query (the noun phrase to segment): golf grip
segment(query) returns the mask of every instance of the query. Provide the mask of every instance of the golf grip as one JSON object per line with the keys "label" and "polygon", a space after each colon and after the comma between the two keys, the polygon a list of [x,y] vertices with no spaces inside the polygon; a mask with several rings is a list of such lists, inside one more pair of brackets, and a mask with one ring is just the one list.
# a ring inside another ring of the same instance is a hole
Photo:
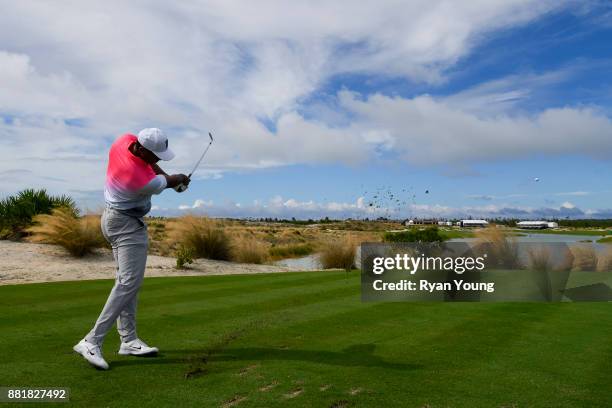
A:
{"label": "golf grip", "polygon": [[181,183],[181,184],[178,185],[174,187],[174,190],[178,192],[183,192],[187,190],[188,186],[185,185]]}

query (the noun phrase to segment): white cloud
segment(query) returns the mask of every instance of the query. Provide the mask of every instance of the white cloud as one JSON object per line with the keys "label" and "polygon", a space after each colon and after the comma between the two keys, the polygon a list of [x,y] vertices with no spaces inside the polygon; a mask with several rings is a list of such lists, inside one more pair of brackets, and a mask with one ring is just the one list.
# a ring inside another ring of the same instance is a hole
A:
{"label": "white cloud", "polygon": [[560,196],[587,196],[592,194],[591,192],[585,191],[573,191],[571,192],[563,192],[555,193],[555,195]]}
{"label": "white cloud", "polygon": [[522,114],[517,115],[501,114],[491,117],[483,117],[461,109],[456,102],[449,104],[445,100],[423,95],[408,99],[375,94],[364,100],[354,93],[343,91],[339,94],[340,104],[357,117],[352,126],[363,129],[371,128],[386,131],[391,137],[395,151],[405,160],[414,164],[429,165],[456,163],[469,163],[474,161],[521,158],[536,154],[552,155],[575,154],[604,159],[609,158],[612,151],[612,121],[594,108],[558,108],[548,109],[534,115]]}
{"label": "white cloud", "polygon": [[[535,152],[555,154],[578,153],[601,157],[610,153],[610,121],[592,108],[549,109],[535,115],[510,115],[505,112],[519,100],[528,97],[533,86],[561,78],[563,72],[523,79],[509,78],[479,86],[448,98],[436,98],[426,95],[405,99],[374,95],[362,100],[348,91],[338,95],[340,117],[351,116],[341,127],[323,117],[305,117],[299,113],[302,101],[336,74],[363,73],[383,77],[397,76],[432,85],[446,80],[445,72],[493,31],[524,24],[567,4],[568,2],[524,0],[452,2],[436,0],[368,2],[249,2],[203,1],[169,2],[121,2],[109,7],[103,3],[75,2],[65,6],[47,2],[5,2],[0,18],[0,112],[0,173],[28,169],[2,182],[0,193],[37,185],[59,193],[75,189],[96,195],[103,184],[107,148],[115,136],[147,126],[165,127],[178,154],[168,170],[184,172],[192,166],[203,147],[205,131],[214,128],[217,139],[196,178],[219,178],[223,172],[305,163],[358,163],[393,150],[406,160],[420,165],[520,157]],[[322,204],[284,200],[266,208],[282,212],[289,208],[337,211],[371,211],[360,202]],[[190,209],[214,207],[214,203],[203,202],[180,206]],[[272,119],[276,127],[274,132],[266,128],[258,118]],[[81,125],[71,126],[70,118]]]}
{"label": "white cloud", "polygon": [[566,209],[572,209],[576,208],[576,206],[570,202],[566,202],[568,201],[565,202],[561,204],[561,208]]}
{"label": "white cloud", "polygon": [[578,218],[590,217],[599,218],[609,216],[611,210],[597,210],[589,209],[583,210],[568,202],[563,203],[558,207],[534,207],[503,204],[494,204],[456,207],[437,204],[410,204],[400,207],[371,207],[364,205],[364,197],[359,197],[355,202],[318,202],[314,200],[300,201],[293,198],[285,199],[280,196],[275,196],[264,202],[255,200],[252,204],[227,203],[221,204],[216,204],[211,201],[196,200],[193,205],[181,205],[177,210],[157,208],[151,215],[178,216],[188,211],[195,214],[200,214],[216,217],[251,218],[271,218],[289,219],[293,217],[300,219],[320,219],[326,217],[334,219],[352,218],[357,219],[385,217],[393,219],[420,218],[435,218],[448,219],[473,217],[478,218],[517,218],[524,219],[547,218],[563,218],[567,217]]}
{"label": "white cloud", "polygon": [[200,199],[196,199],[192,205],[187,205],[185,204],[179,205],[178,209],[183,211],[188,210],[195,210],[213,207],[214,204],[212,200],[207,201]]}

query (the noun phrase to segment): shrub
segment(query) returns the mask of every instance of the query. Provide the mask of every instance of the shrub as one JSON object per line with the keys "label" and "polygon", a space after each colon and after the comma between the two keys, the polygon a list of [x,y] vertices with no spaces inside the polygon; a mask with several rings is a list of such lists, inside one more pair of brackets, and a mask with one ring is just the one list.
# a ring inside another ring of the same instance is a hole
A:
{"label": "shrub", "polygon": [[575,245],[569,248],[572,253],[574,261],[573,262],[573,271],[594,271],[597,269],[598,257],[596,252],[592,245]]}
{"label": "shrub", "polygon": [[330,242],[320,254],[320,261],[323,269],[340,268],[348,271],[355,268],[356,243],[353,239],[349,238],[344,241],[336,241]]}
{"label": "shrub", "polygon": [[311,244],[306,243],[304,244],[296,244],[290,245],[274,246],[270,248],[269,252],[271,257],[279,259],[306,256],[312,253],[315,250]]}
{"label": "shrub", "polygon": [[406,231],[396,232],[385,232],[382,239],[386,242],[444,242],[446,239],[440,232],[436,226],[424,229],[411,229]]}
{"label": "shrub", "polygon": [[26,230],[32,223],[35,216],[39,214],[51,214],[53,209],[63,207],[68,209],[75,217],[79,214],[75,203],[73,199],[67,196],[51,196],[47,194],[46,190],[40,190],[26,189],[13,196],[10,196],[0,201],[0,239],[18,239],[22,238]]}
{"label": "shrub", "polygon": [[94,216],[77,217],[72,209],[65,207],[61,207],[52,210],[52,214],[39,214],[34,217],[34,224],[27,229],[27,232],[31,234],[30,241],[35,242],[53,244],[59,245],[65,249],[72,255],[77,257],[81,257],[92,252],[94,248],[102,247],[106,242],[101,232],[100,225],[100,217]]}
{"label": "shrub", "polygon": [[204,217],[198,217],[190,215],[186,215],[177,219],[170,223],[167,228],[169,241],[175,243],[180,247],[192,250],[194,258],[203,258],[217,260],[231,260],[231,241],[229,237],[223,230],[220,222]]}
{"label": "shrub", "polygon": [[265,244],[252,238],[241,237],[233,240],[232,253],[232,259],[237,262],[246,263],[261,264],[266,262],[268,258],[268,250]]}
{"label": "shrub", "polygon": [[484,244],[487,250],[488,264],[511,269],[515,269],[519,268],[519,249],[517,241],[514,237],[508,237],[501,229],[494,226],[490,226],[475,233],[479,244]]}
{"label": "shrub", "polygon": [[528,250],[529,264],[529,268],[533,270],[542,272],[551,270],[552,266],[550,252],[545,246],[541,246]]}
{"label": "shrub", "polygon": [[597,269],[598,271],[607,272],[612,272],[612,248],[608,247],[607,247],[599,253]]}
{"label": "shrub", "polygon": [[184,269],[186,264],[193,264],[193,249],[181,246],[176,250],[176,269]]}

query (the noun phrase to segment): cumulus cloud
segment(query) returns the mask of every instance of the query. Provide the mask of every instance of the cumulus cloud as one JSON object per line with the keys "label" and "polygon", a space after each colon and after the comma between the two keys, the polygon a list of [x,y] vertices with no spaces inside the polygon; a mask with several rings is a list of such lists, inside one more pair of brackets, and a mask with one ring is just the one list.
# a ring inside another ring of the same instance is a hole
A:
{"label": "cumulus cloud", "polygon": [[[302,100],[336,75],[361,73],[383,77],[400,77],[431,84],[444,82],[447,70],[491,32],[529,22],[564,6],[567,2],[524,0],[452,2],[445,1],[375,2],[234,2],[212,1],[121,3],[112,4],[73,2],[68,5],[46,2],[9,2],[0,16],[0,135],[4,143],[0,158],[0,172],[31,166],[31,174],[1,187],[3,192],[38,183],[43,174],[57,179],[50,190],[97,189],[102,183],[107,147],[116,135],[148,126],[164,127],[172,136],[172,144],[179,155],[169,170],[183,170],[196,160],[198,145],[208,129],[214,129],[220,136],[200,177],[218,177],[222,172],[303,163],[355,163],[366,159],[379,150],[397,146],[406,158],[416,142],[425,140],[424,149],[434,150],[426,139],[434,132],[436,141],[447,141],[449,126],[460,125],[457,140],[476,128],[478,136],[466,141],[467,146],[479,141],[486,133],[511,128],[498,137],[543,125],[551,131],[567,129],[568,121],[607,131],[607,124],[592,111],[545,112],[531,125],[502,118],[499,125],[482,122],[428,97],[398,103],[387,116],[378,111],[387,102],[375,96],[362,106],[356,100],[346,106],[362,116],[358,124],[338,127],[317,118],[306,118],[297,113]],[[407,124],[391,114],[408,110],[417,124],[413,136],[404,135],[397,126]],[[451,143],[450,153],[434,155],[434,159],[467,158],[466,149]],[[443,127],[429,129],[422,120],[438,113],[445,118]],[[276,124],[274,131],[261,124],[264,118]]]}
{"label": "cumulus cloud", "polygon": [[[184,205],[186,204],[179,205],[178,209],[181,210],[195,210],[213,207],[213,201],[211,200],[207,201],[200,199],[196,199],[192,205]],[[159,206],[155,209],[159,210]]]}
{"label": "cumulus cloud", "polygon": [[555,155],[566,154],[579,154],[602,159],[608,159],[612,150],[612,121],[594,108],[551,108],[535,114],[510,115],[502,114],[492,117],[480,117],[444,100],[425,95],[410,98],[392,97],[376,94],[363,99],[357,94],[343,90],[339,95],[342,106],[357,116],[356,122],[363,128],[383,128],[393,139],[393,149],[404,159],[414,164],[425,165],[468,162],[530,157],[535,154]]}
{"label": "cumulus cloud", "polygon": [[611,210],[583,210],[568,202],[564,203],[557,207],[540,207],[514,206],[506,204],[456,207],[437,204],[409,204],[400,209],[389,207],[372,207],[365,205],[364,197],[359,197],[353,202],[318,202],[314,200],[302,201],[291,198],[286,199],[281,196],[275,196],[264,202],[256,201],[249,203],[228,202],[219,204],[198,199],[192,204],[184,204],[175,209],[157,207],[152,215],[178,216],[187,212],[215,217],[254,218],[271,218],[288,219],[294,217],[298,219],[320,219],[326,217],[337,219],[351,218],[358,219],[385,217],[393,219],[422,218],[456,219],[473,217],[478,218],[517,218],[524,219],[547,218],[605,218]]}

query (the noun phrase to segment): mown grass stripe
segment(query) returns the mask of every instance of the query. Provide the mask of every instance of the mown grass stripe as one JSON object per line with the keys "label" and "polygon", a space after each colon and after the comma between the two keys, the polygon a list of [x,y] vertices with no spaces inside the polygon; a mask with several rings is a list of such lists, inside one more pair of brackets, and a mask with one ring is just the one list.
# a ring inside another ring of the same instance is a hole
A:
{"label": "mown grass stripe", "polygon": [[[72,312],[76,315],[81,314],[88,314],[103,305],[112,287],[112,284],[105,290],[91,293],[86,296],[78,297],[70,296],[71,300],[69,305],[60,308],[54,305],[64,305],[66,297],[52,301],[38,302],[27,307],[23,305],[12,305],[3,307],[13,319],[5,323],[12,323],[20,319],[25,314],[37,313],[39,318],[44,318],[49,315],[48,310],[53,307],[53,313],[62,312]],[[141,301],[154,303],[161,305],[171,303],[177,304],[179,299],[186,299],[182,302],[193,302],[198,303],[209,300],[227,297],[235,297],[239,288],[232,287],[201,292],[196,288],[189,286],[185,291],[172,291],[172,295],[168,295],[168,290],[155,294],[148,291],[145,285],[140,294]],[[345,280],[340,274],[323,278],[315,278],[295,280],[289,286],[271,285],[265,281],[259,284],[244,287],[244,293],[262,293],[269,294],[279,290],[286,290],[292,288],[298,289],[305,286],[313,286],[312,282],[322,285]]]}

